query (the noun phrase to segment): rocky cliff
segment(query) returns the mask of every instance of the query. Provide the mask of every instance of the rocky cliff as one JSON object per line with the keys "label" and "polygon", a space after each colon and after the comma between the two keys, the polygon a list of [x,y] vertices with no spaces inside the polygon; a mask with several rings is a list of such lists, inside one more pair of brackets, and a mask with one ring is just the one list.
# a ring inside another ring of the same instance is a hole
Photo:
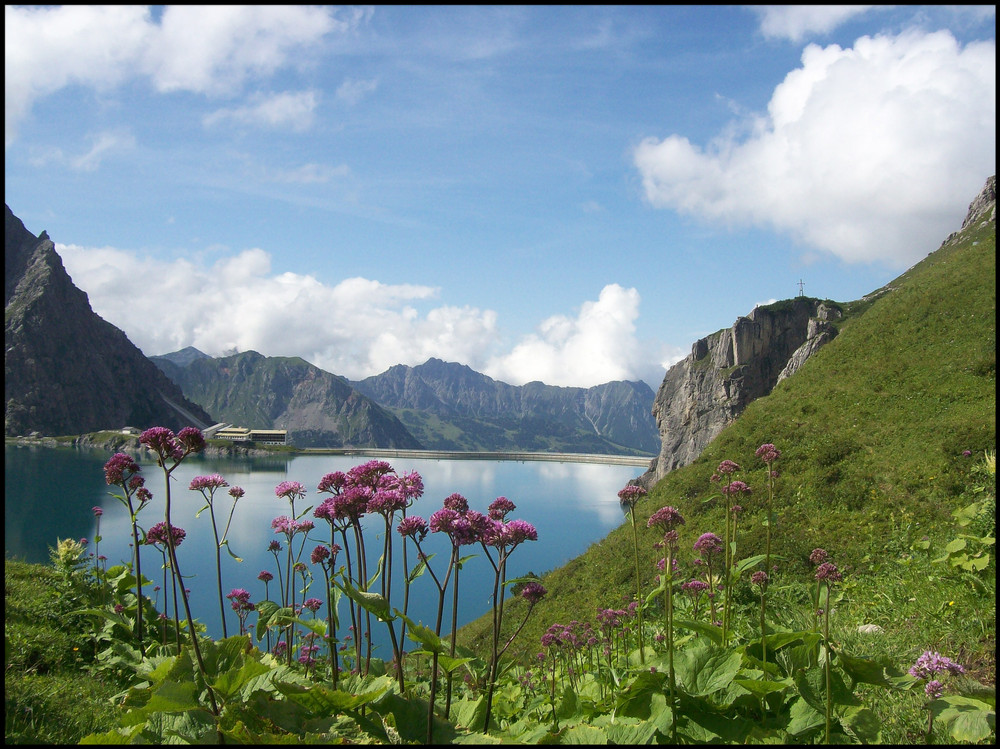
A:
{"label": "rocky cliff", "polygon": [[214,421],[201,407],[185,399],[180,389],[159,371],[121,331],[92,312],[87,294],[75,287],[46,232],[34,237],[5,205],[5,434],[12,436],[38,432],[50,435],[69,435],[130,426],[142,429],[159,424],[175,429],[190,425],[206,428]]}
{"label": "rocky cliff", "polygon": [[351,384],[396,414],[428,449],[463,450],[510,450],[612,453],[658,452],[659,440],[651,414],[653,391],[643,382],[616,381],[589,388],[549,386],[538,381],[516,386],[495,380],[464,365],[433,358],[416,367],[397,365],[383,373]]}
{"label": "rocky cliff", "polygon": [[203,405],[221,420],[245,427],[287,429],[292,442],[298,447],[366,447],[418,449],[423,446],[394,415],[352,387],[342,378],[324,371],[298,357],[266,357],[254,351],[243,352],[229,357],[213,358],[191,348],[152,359],[183,391],[188,398]]}
{"label": "rocky cliff", "polygon": [[835,303],[802,297],[756,308],[745,317],[739,317],[731,328],[721,330],[694,343],[691,354],[668,370],[654,400],[653,409],[661,440],[660,452],[639,482],[649,488],[670,471],[692,462],[720,431],[738,417],[750,402],[769,393],[779,381],[793,373],[819,348],[836,335],[837,330],[831,321],[841,318],[841,309]]}

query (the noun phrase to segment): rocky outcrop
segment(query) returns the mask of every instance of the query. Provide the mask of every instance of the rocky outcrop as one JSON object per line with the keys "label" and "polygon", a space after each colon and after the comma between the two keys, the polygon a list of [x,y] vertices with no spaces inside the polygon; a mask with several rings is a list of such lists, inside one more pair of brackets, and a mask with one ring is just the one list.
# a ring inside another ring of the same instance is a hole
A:
{"label": "rocky outcrop", "polygon": [[5,435],[26,435],[33,431],[49,435],[72,435],[130,426],[142,429],[157,425],[178,429],[188,425],[205,428],[214,421],[201,407],[185,399],[181,391],[118,329],[93,312],[86,293],[75,287],[46,232],[34,237],[5,205]]}
{"label": "rocky outcrop", "polygon": [[970,226],[984,221],[996,223],[996,176],[994,175],[988,178],[982,191],[970,205],[967,215],[962,225],[963,230]]}
{"label": "rocky outcrop", "polygon": [[837,331],[831,321],[841,317],[842,311],[835,304],[805,297],[798,297],[755,309],[747,316],[738,318],[732,327],[696,341],[689,356],[668,370],[654,400],[653,409],[661,440],[660,452],[638,482],[649,488],[672,470],[691,463],[723,428],[734,421],[750,402],[769,393],[780,380],[791,375],[820,347],[835,336]]}

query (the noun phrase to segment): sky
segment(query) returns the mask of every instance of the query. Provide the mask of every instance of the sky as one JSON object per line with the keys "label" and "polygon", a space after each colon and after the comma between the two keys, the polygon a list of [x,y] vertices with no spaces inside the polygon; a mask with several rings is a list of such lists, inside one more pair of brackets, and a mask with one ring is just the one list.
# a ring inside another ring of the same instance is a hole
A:
{"label": "sky", "polygon": [[94,312],[121,329],[149,357],[193,346],[214,357],[252,349],[268,356],[298,356],[329,372],[356,380],[434,357],[467,365],[502,382],[587,387],[614,380],[643,380],[656,390],[667,368],[688,354],[694,341],[732,324],[756,306],[799,294],[846,303],[884,286],[959,230],[970,203],[996,169],[995,6],[378,6],[374,7],[6,6],[5,11],[5,202],[34,235],[47,230],[76,286],[87,292]]}

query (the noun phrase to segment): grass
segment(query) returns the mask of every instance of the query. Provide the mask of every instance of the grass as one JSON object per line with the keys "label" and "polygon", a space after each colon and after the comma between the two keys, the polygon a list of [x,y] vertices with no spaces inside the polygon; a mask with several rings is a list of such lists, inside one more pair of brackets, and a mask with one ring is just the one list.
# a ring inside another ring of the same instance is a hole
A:
{"label": "grass", "polygon": [[20,744],[55,744],[78,743],[81,738],[93,732],[106,731],[116,725],[117,713],[110,699],[126,686],[105,673],[93,674],[87,669],[94,661],[94,647],[88,634],[93,631],[93,623],[69,613],[88,601],[83,591],[69,590],[55,568],[6,559],[5,564],[5,742]]}

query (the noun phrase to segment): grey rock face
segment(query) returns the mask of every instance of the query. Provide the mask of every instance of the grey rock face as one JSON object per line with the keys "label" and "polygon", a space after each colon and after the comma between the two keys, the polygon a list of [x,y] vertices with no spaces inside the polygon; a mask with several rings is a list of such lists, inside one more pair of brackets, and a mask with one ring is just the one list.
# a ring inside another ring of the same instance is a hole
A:
{"label": "grey rock face", "polygon": [[661,450],[639,482],[649,488],[669,472],[694,461],[704,448],[754,400],[768,394],[781,379],[793,373],[817,350],[836,335],[836,329],[830,321],[840,317],[840,310],[815,299],[798,297],[764,307],[755,308],[748,316],[738,318],[731,328],[721,330],[694,343],[691,354],[668,370],[654,400],[653,411],[661,438]]}

